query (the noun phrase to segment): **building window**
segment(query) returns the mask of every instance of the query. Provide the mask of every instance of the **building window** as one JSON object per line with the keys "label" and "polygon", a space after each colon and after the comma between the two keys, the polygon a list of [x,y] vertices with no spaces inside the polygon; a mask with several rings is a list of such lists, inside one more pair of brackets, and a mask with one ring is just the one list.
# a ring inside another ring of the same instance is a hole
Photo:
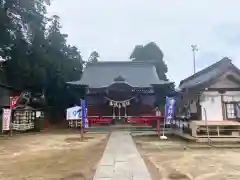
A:
{"label": "building window", "polygon": [[240,118],[240,103],[237,103],[235,107],[235,110],[236,116],[239,120]]}
{"label": "building window", "polygon": [[239,119],[240,117],[240,102],[228,102],[230,103],[225,103],[227,120],[228,119]]}

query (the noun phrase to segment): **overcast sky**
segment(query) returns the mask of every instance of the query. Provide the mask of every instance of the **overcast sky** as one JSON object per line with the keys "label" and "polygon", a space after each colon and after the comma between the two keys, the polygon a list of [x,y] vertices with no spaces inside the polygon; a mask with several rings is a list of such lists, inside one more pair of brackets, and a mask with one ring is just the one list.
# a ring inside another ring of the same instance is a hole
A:
{"label": "overcast sky", "polygon": [[197,44],[199,48],[196,58],[196,67],[198,71],[226,56],[230,57],[237,66],[240,67],[240,0],[86,0],[54,0],[49,9],[49,14],[56,14],[60,16],[63,28],[62,31],[68,34],[68,43],[75,45],[79,48],[84,59],[87,59],[91,51],[96,50],[100,53],[101,61],[124,61],[129,60],[129,56],[136,44],[145,44],[151,41],[156,42],[164,53],[164,59],[169,68],[168,77],[177,83],[193,73],[193,66],[192,59],[191,44]]}

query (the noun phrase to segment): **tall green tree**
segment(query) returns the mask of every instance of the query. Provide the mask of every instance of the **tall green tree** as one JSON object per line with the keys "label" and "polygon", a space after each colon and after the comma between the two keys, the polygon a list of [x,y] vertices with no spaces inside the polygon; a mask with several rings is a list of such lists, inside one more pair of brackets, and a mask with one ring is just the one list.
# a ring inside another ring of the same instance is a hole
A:
{"label": "tall green tree", "polygon": [[47,48],[48,52],[47,52],[51,66],[48,70],[48,78],[46,90],[48,103],[52,106],[59,107],[59,110],[63,111],[65,103],[67,97],[63,95],[66,94],[65,87],[65,83],[69,81],[79,80],[82,70],[82,66],[83,62],[80,53],[76,47],[74,46],[67,45],[66,41],[67,35],[60,32],[61,27],[58,16],[52,16],[51,23],[48,29],[46,38],[48,43]]}
{"label": "tall green tree", "polygon": [[[50,4],[50,0],[0,0],[0,57],[6,60],[1,63],[0,69],[4,76],[7,83],[17,89],[24,91],[29,91],[33,93],[44,93],[46,98],[47,105],[54,107],[55,110],[59,112],[67,102],[65,83],[68,81],[78,80],[81,75],[83,62],[79,51],[76,46],[67,45],[67,35],[62,33],[59,18],[58,16],[54,16],[50,19],[46,17],[46,7]],[[51,24],[48,27],[47,24]]]}
{"label": "tall green tree", "polygon": [[98,52],[97,51],[93,51],[90,55],[90,56],[88,60],[89,63],[93,63],[98,62],[98,61],[100,57]]}
{"label": "tall green tree", "polygon": [[159,79],[163,80],[167,80],[166,74],[168,70],[166,65],[163,59],[164,56],[161,50],[157,45],[156,43],[152,42],[149,43],[145,45],[136,45],[133,51],[130,56],[130,58],[132,61],[136,61],[149,62],[154,64],[156,68],[156,69]]}
{"label": "tall green tree", "polygon": [[8,46],[4,52],[6,58],[8,58],[4,66],[5,68],[8,83],[14,87],[16,87],[19,89],[30,89],[36,91],[41,91],[44,82],[44,78],[46,74],[43,67],[44,61],[44,46],[45,40],[44,33],[44,29],[46,22],[44,16],[46,12],[46,5],[50,2],[47,0],[43,0],[39,1],[35,0],[30,1],[26,0],[12,0],[8,1],[4,1],[2,5],[3,11],[5,16],[3,16],[6,22],[10,21],[10,23],[5,24],[8,32],[10,32],[10,37],[11,39],[7,42],[3,42],[2,46]]}

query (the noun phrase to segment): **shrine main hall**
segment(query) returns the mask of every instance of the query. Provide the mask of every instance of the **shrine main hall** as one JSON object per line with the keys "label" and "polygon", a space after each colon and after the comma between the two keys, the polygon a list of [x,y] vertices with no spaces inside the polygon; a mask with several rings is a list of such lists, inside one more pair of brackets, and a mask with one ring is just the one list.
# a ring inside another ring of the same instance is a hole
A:
{"label": "shrine main hall", "polygon": [[99,116],[115,120],[115,122],[119,122],[123,121],[127,123],[127,119],[142,116],[155,116],[157,108],[158,110],[162,104],[164,106],[166,96],[173,92],[174,83],[169,81],[161,80],[159,78],[154,64],[145,62],[121,61],[102,61],[104,62],[89,63],[84,70],[81,79],[77,81],[68,82],[68,85],[74,87],[83,87],[86,89],[85,98],[87,102],[89,119]]}

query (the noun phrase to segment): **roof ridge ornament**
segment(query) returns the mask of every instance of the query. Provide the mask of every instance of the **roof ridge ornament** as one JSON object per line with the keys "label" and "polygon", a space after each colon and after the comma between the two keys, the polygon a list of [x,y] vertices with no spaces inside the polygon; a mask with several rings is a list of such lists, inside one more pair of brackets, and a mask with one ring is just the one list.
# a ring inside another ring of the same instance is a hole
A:
{"label": "roof ridge ornament", "polygon": [[114,82],[124,82],[125,81],[125,77],[124,79],[121,75],[118,75],[118,76],[114,78]]}

